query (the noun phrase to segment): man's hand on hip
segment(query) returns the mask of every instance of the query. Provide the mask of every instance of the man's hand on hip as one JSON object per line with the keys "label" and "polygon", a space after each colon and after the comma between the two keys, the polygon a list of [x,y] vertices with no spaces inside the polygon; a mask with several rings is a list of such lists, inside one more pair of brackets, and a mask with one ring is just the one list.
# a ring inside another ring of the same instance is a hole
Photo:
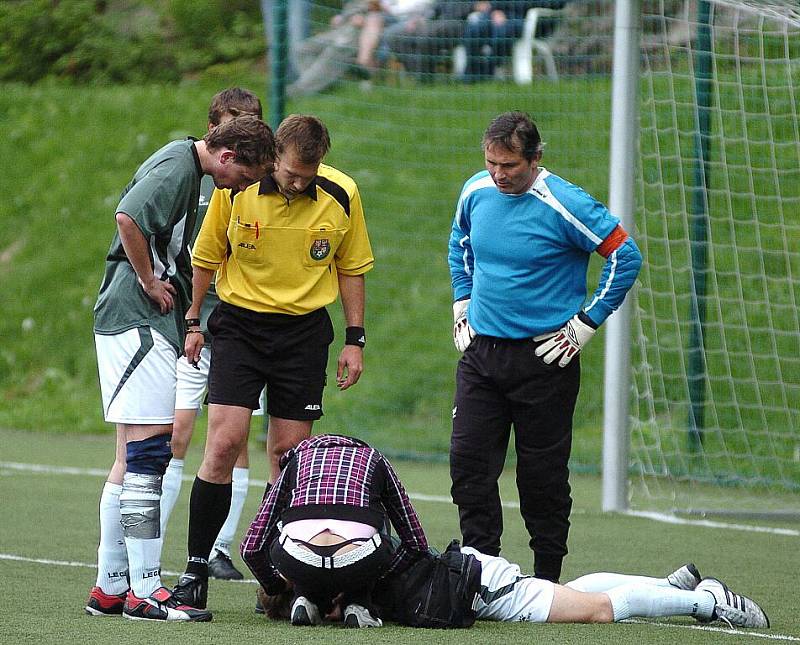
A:
{"label": "man's hand on hip", "polygon": [[469,297],[466,299],[457,301],[453,303],[453,312],[454,318],[453,337],[455,346],[458,351],[463,353],[471,343],[475,336],[475,332],[469,324],[467,320],[467,311],[470,301]]}
{"label": "man's hand on hip", "polygon": [[558,364],[562,368],[569,364],[573,357],[578,354],[593,336],[596,330],[579,318],[576,313],[559,331],[543,334],[534,338],[535,342],[547,341],[540,344],[535,351],[536,356],[543,356],[543,360],[546,364],[550,364],[560,357]]}
{"label": "man's hand on hip", "polygon": [[146,294],[152,301],[158,305],[161,313],[165,314],[171,311],[174,306],[174,302],[173,298],[177,293],[176,289],[170,282],[154,278],[147,284],[139,278],[140,285]]}

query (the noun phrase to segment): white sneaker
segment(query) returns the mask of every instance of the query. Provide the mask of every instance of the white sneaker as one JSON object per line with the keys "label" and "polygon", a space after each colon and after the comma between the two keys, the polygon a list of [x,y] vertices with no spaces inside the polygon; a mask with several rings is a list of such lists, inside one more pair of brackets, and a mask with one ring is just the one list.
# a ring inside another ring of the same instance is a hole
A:
{"label": "white sneaker", "polygon": [[706,591],[712,594],[716,604],[711,619],[701,620],[699,622],[710,622],[714,620],[719,620],[731,627],[768,628],[770,624],[768,617],[758,604],[751,599],[733,592],[720,580],[713,578],[705,578],[696,586],[696,591]]}
{"label": "white sneaker", "polygon": [[293,603],[291,610],[291,624],[297,626],[303,626],[320,625],[323,621],[318,606],[303,596],[298,596]]}
{"label": "white sneaker", "polygon": [[381,627],[383,624],[380,618],[373,617],[367,608],[351,602],[344,610],[344,626],[350,628],[358,628]]}
{"label": "white sneaker", "polygon": [[695,590],[701,580],[701,576],[696,566],[692,563],[687,563],[679,568],[675,571],[667,576],[667,581],[674,587],[684,590]]}

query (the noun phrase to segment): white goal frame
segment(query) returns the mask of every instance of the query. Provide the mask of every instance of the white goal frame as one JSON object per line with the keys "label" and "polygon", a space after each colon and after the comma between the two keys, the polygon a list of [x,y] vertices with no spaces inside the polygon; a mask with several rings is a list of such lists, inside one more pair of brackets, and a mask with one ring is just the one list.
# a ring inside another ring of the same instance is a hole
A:
{"label": "white goal frame", "polygon": [[[609,177],[609,206],[611,211],[620,217],[623,225],[629,231],[635,231],[635,197],[639,128],[639,66],[642,42],[640,25],[642,16],[641,0],[617,0],[615,7],[614,50],[612,85],[611,138]],[[608,512],[626,512],[630,509],[629,496],[631,373],[631,351],[634,341],[631,327],[636,294],[632,292],[623,305],[606,323],[605,377],[604,390],[602,479],[602,510]],[[795,11],[778,0],[704,0],[713,5],[747,9],[762,15],[786,21],[800,27],[800,8]],[[800,513],[790,510],[739,513],[723,509],[704,509],[701,513],[752,517],[767,517],[778,520],[797,519]]]}

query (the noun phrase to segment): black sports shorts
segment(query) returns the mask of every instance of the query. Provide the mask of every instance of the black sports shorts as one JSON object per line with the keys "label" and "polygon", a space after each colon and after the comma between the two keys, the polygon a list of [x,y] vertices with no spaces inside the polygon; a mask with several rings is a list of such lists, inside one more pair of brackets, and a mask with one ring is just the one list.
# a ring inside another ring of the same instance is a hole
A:
{"label": "black sports shorts", "polygon": [[209,404],[232,405],[257,409],[259,405],[259,396],[266,383],[267,393],[266,413],[279,418],[295,420],[316,420],[322,416],[322,395],[326,380],[328,349],[334,337],[332,324],[325,307],[304,315],[271,314],[257,312],[221,302],[209,317],[208,328],[212,336],[212,353],[209,374],[208,399]]}

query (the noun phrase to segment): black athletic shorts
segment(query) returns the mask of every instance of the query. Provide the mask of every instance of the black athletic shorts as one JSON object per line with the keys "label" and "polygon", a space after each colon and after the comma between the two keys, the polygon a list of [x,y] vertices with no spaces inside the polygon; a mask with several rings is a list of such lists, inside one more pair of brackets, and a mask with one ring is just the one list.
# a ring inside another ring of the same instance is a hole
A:
{"label": "black athletic shorts", "polygon": [[[270,553],[274,566],[284,577],[295,585],[295,592],[308,597],[317,604],[324,605],[339,593],[344,593],[346,597],[358,598],[360,602],[370,603],[372,590],[377,580],[386,570],[392,561],[393,553],[388,540],[377,534],[370,540],[366,540],[361,548],[368,547],[373,551],[364,557],[350,561],[359,551],[354,551],[338,556],[322,558],[311,550],[304,551],[309,558],[306,562],[296,558],[287,550],[286,537],[277,536],[270,547]],[[314,563],[314,559],[322,561]]]}
{"label": "black athletic shorts", "polygon": [[256,312],[221,302],[209,317],[208,328],[212,336],[212,352],[209,373],[208,400],[210,404],[232,405],[258,409],[261,389],[267,388],[266,414],[280,418],[295,420],[316,420],[322,416],[322,395],[326,380],[328,349],[334,337],[332,324],[325,307],[304,315],[269,314]]}

